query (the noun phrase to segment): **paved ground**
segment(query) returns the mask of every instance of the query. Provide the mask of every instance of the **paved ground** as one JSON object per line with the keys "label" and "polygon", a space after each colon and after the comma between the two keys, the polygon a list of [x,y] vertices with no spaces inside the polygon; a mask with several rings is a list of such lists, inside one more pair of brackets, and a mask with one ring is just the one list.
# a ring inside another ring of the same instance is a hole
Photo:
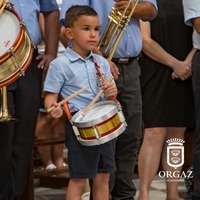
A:
{"label": "paved ground", "polygon": [[[65,200],[65,189],[58,190],[47,188],[35,187],[35,200]],[[157,177],[156,176],[151,186],[150,195],[150,199],[155,200],[164,200],[166,199],[166,195],[165,190],[166,192],[165,182],[164,180]],[[179,189],[180,194],[182,198],[189,200],[190,198],[188,194],[187,196],[185,184],[184,180],[180,180]],[[138,190],[139,181],[140,180],[136,179],[134,181],[136,185],[136,186]],[[81,200],[89,200],[86,197]],[[137,194],[138,196],[138,193]]]}
{"label": "paved ground", "polygon": [[[65,197],[66,189],[57,189],[38,187],[39,184],[37,179],[36,181],[35,179],[35,199],[33,200],[65,200]],[[153,200],[166,200],[166,189],[165,180],[160,178],[157,176],[155,176],[154,180],[152,183],[150,191],[150,199]],[[189,193],[188,195],[187,192],[186,185],[184,179],[181,179],[179,182],[179,192],[181,197],[186,200],[191,200]],[[137,173],[135,176],[134,182],[136,186],[137,190],[139,190],[139,180],[137,177]],[[67,151],[65,148],[64,153],[64,157],[67,158]],[[88,200],[87,195],[85,195],[85,199],[83,196],[82,200]],[[135,200],[137,199],[138,193],[139,192],[137,192]],[[86,188],[86,191],[88,191],[88,188]]]}

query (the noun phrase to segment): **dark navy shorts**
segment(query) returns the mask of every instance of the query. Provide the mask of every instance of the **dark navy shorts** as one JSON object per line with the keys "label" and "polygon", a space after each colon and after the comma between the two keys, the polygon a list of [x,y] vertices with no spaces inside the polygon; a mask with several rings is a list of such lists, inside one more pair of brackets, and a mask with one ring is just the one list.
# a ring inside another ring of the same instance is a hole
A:
{"label": "dark navy shorts", "polygon": [[110,173],[115,171],[116,170],[115,161],[115,154],[113,142],[111,141],[105,143],[100,145],[90,146],[84,146],[80,144],[76,137],[74,133],[71,125],[69,121],[68,120],[66,127],[66,139],[65,143],[67,148],[68,148],[68,155],[69,173],[69,177],[72,178],[93,178],[95,177],[97,173]]}

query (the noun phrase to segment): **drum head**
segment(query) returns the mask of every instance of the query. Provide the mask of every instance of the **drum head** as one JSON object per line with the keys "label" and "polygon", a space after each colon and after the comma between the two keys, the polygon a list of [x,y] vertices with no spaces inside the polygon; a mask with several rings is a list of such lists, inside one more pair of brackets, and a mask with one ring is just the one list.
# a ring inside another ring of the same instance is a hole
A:
{"label": "drum head", "polygon": [[75,114],[72,118],[73,123],[77,125],[77,126],[81,125],[82,126],[87,126],[93,124],[93,125],[110,118],[111,117],[117,113],[118,111],[116,104],[114,101],[105,101],[101,102],[94,104],[94,106],[90,108],[90,110],[85,113],[82,110]]}
{"label": "drum head", "polygon": [[115,105],[109,104],[107,105],[100,105],[95,107],[87,112],[86,115],[80,116],[74,121],[79,122],[85,122],[93,120],[95,120],[101,117],[107,113],[108,113],[113,110],[114,106]]}
{"label": "drum head", "polygon": [[2,87],[8,85],[13,82],[22,75],[23,75],[25,71],[28,67],[31,61],[33,53],[33,46],[29,37],[29,35],[24,27],[24,23],[22,23],[20,18],[14,9],[9,10],[5,9],[3,13],[0,17],[0,25],[1,29],[0,34],[0,87]]}
{"label": "drum head", "polygon": [[1,29],[0,34],[0,58],[12,47],[13,47],[15,43],[18,39],[20,31],[20,26],[18,16],[12,12],[5,9],[1,17],[0,18],[0,25]]}

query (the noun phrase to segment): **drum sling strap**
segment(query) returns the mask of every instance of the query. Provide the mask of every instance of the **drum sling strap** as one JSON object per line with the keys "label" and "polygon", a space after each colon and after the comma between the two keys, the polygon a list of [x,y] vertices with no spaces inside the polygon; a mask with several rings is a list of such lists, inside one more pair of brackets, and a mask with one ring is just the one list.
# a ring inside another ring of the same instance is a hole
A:
{"label": "drum sling strap", "polygon": [[[97,69],[97,74],[99,77],[99,81],[101,84],[102,86],[103,81],[105,81],[103,74],[100,69],[100,67],[95,59],[93,59],[93,61],[95,65],[96,71]],[[63,104],[63,108],[66,115],[69,121],[71,120],[72,116],[72,114],[71,114],[68,102],[67,102]]]}

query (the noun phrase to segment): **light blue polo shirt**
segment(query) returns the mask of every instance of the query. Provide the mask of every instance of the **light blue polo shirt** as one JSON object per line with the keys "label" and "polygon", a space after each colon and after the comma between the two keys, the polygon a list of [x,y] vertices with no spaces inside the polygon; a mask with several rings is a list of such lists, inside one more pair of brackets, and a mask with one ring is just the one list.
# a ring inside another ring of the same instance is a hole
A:
{"label": "light blue polo shirt", "polygon": [[[100,90],[97,73],[93,59],[95,58],[100,67],[105,79],[108,80],[111,76],[110,68],[109,64],[106,59],[98,55],[91,52],[89,56],[85,59],[84,59],[78,54],[72,50],[68,47],[63,54],[50,63],[50,64],[44,85],[44,91],[55,93],[60,93],[64,98],[68,97],[76,92],[81,89],[88,85],[90,87],[79,95],[69,101],[69,104],[71,112],[75,112],[86,107],[94,98],[99,91]],[[105,95],[102,95],[99,100],[103,100]]]}
{"label": "light blue polo shirt", "polygon": [[[124,57],[134,57],[138,55],[141,51],[142,47],[142,39],[139,24],[139,19],[133,18],[132,17],[121,39],[113,57],[117,58]],[[61,9],[60,21],[62,25],[64,25],[65,15],[66,10],[73,5],[78,5],[76,4],[84,5],[88,5],[95,9],[97,12],[100,19],[101,26],[100,27],[100,34],[101,36],[104,31],[108,23],[108,16],[111,10],[111,9],[114,5],[114,0],[67,0],[63,0],[62,4]],[[157,5],[156,0],[148,0],[149,3],[150,1],[157,9]]]}
{"label": "light blue polo shirt", "polygon": [[28,31],[33,42],[36,46],[40,44],[41,42],[41,33],[38,20],[39,18],[39,13],[42,12],[48,12],[53,11],[58,9],[58,5],[56,1],[54,0],[11,0],[11,4],[12,2],[14,4],[14,8],[17,12],[20,17],[26,24]]}
{"label": "light blue polo shirt", "polygon": [[[192,19],[198,17],[200,17],[200,1],[198,0],[183,0],[184,13],[185,19],[185,23],[190,26],[194,25],[192,23]],[[193,37],[193,47],[200,50],[200,34],[198,34],[198,33],[194,28]]]}

